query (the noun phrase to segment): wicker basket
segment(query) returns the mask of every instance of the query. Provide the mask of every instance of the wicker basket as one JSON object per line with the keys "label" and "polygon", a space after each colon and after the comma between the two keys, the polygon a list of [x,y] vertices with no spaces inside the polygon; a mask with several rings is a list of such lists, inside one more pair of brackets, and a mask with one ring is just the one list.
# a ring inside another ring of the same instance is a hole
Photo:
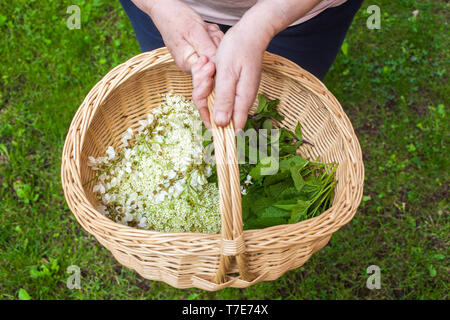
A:
{"label": "wicker basket", "polygon": [[109,145],[118,147],[121,135],[128,127],[137,128],[140,120],[162,101],[160,94],[171,90],[190,98],[192,90],[191,77],[178,69],[166,47],[136,56],[113,69],[90,91],[72,121],[65,143],[62,160],[62,184],[69,207],[81,225],[112,253],[121,264],[135,270],[145,278],[165,282],[177,288],[195,287],[211,291],[229,287],[246,287],[258,282],[277,279],[287,271],[303,265],[311,256],[328,242],[332,234],[352,219],[361,200],[363,188],[364,170],[360,146],[351,124],[337,100],[319,80],[290,61],[274,54],[265,53],[259,91],[271,99],[280,98],[279,110],[286,118],[280,125],[293,130],[298,120],[302,123],[303,136],[315,146],[304,144],[297,150],[303,156],[315,159],[319,156],[322,161],[339,162],[337,173],[338,182],[331,208],[319,216],[299,223],[254,230],[242,231],[241,201],[234,131],[232,126],[213,130],[219,180],[222,233],[216,235],[196,233],[166,233],[136,229],[113,222],[96,210],[96,201],[91,185],[85,185],[95,174],[87,165],[88,156],[102,156]]}

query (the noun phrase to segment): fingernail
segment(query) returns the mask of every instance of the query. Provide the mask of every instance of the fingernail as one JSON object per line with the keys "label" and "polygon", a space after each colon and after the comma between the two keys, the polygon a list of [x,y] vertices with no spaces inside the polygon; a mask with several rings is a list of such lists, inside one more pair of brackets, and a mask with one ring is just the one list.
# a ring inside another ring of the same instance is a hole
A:
{"label": "fingernail", "polygon": [[224,126],[224,125],[228,124],[230,116],[228,115],[230,114],[224,111],[215,111],[214,114],[214,121],[215,121],[217,125]]}

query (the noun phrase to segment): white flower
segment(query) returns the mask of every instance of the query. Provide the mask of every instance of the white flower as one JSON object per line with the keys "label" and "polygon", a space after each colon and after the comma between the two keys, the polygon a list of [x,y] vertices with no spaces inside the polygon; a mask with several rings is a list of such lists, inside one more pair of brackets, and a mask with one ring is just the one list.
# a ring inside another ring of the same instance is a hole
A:
{"label": "white flower", "polygon": [[184,186],[182,185],[185,183],[176,183],[174,186],[174,197],[178,197],[184,190]]}
{"label": "white flower", "polygon": [[204,185],[208,182],[206,176],[202,175],[198,175],[197,179],[197,183],[200,185]]}
{"label": "white flower", "polygon": [[130,159],[132,154],[132,150],[128,148],[125,148],[124,151],[124,157],[127,161],[128,160]]}
{"label": "white flower", "polygon": [[164,200],[167,195],[167,192],[166,191],[162,191],[160,192],[156,195],[154,199],[155,203],[158,203],[156,204],[163,202],[161,201],[165,201]]}
{"label": "white flower", "polygon": [[132,128],[128,128],[127,130],[122,136],[121,143],[122,141],[122,146],[125,147],[129,145],[128,142],[132,137],[133,136],[133,132]]}
{"label": "white flower", "polygon": [[192,171],[190,179],[190,185],[195,188],[197,186],[198,182],[198,172],[199,171],[195,170],[193,171]]}
{"label": "white flower", "polygon": [[124,215],[126,216],[121,219],[125,222],[129,222],[132,221],[134,217],[130,214],[128,213],[127,213]]}
{"label": "white flower", "polygon": [[144,131],[148,124],[148,121],[144,120],[140,120],[138,121],[141,126],[141,127],[138,128],[138,133],[140,133]]}
{"label": "white flower", "polygon": [[212,174],[212,168],[209,164],[207,167],[206,165],[205,172],[206,177],[210,177]]}
{"label": "white flower", "polygon": [[[87,161],[88,166],[95,167],[95,166],[98,162],[97,159],[91,156],[88,157],[88,163]],[[96,170],[95,168],[94,170]]]}
{"label": "white flower", "polygon": [[113,147],[111,146],[109,146],[106,151],[106,152],[108,156],[108,160],[115,160],[116,156],[116,153]]}
{"label": "white flower", "polygon": [[[102,170],[112,168],[100,174],[97,185],[93,186],[93,191],[100,203],[99,211],[119,223],[126,225],[136,225],[140,228],[166,232],[199,232],[218,233],[220,228],[219,193],[215,183],[208,183],[207,179],[212,173],[212,167],[205,162],[201,136],[201,132],[194,124],[202,120],[194,104],[183,97],[170,93],[165,96],[166,101],[156,108],[144,119],[138,121],[138,129],[136,133],[130,128],[124,132],[121,138],[122,145],[115,149],[111,146],[107,148],[105,157],[89,157],[88,163],[93,170]],[[190,196],[194,196],[199,206],[193,207]],[[194,189],[188,189],[186,185],[188,181]],[[138,138],[144,137],[146,142]]]}
{"label": "white flower", "polygon": [[144,217],[142,218],[141,218],[139,223],[138,226],[145,229],[146,228],[148,227],[146,223],[147,219]]}
{"label": "white flower", "polygon": [[164,140],[162,136],[158,135],[154,135],[156,136],[152,139],[157,143],[163,143]]}
{"label": "white flower", "polygon": [[110,184],[112,188],[117,186],[118,184],[118,179],[117,177],[113,177],[111,180]]}
{"label": "white flower", "polygon": [[107,210],[107,207],[102,204],[100,204],[97,206],[97,210],[101,213],[105,215],[109,213]]}
{"label": "white flower", "polygon": [[242,186],[241,187],[241,193],[242,195],[246,195],[247,194],[247,190]]}
{"label": "white flower", "polygon": [[171,180],[171,179],[175,178],[177,174],[176,173],[175,171],[171,170],[167,173],[167,179]]}
{"label": "white flower", "polygon": [[104,194],[102,199],[104,203],[108,204],[112,202],[111,195],[108,193],[106,193]]}
{"label": "white flower", "polygon": [[251,182],[252,178],[250,175],[247,175],[246,179],[244,183],[247,184],[253,184],[253,182]]}
{"label": "white flower", "polygon": [[104,184],[98,184],[93,187],[93,190],[94,194],[96,192],[100,192],[102,194],[106,193],[104,192],[106,191],[104,186],[102,185]]}
{"label": "white flower", "polygon": [[154,118],[153,114],[148,114],[147,121],[149,125],[153,123],[154,119]]}

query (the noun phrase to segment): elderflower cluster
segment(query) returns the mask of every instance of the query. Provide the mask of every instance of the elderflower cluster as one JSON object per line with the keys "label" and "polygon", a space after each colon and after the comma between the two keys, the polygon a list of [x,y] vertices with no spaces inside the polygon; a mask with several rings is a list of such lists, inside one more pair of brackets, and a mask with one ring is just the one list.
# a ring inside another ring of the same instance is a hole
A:
{"label": "elderflower cluster", "polygon": [[130,128],[122,135],[121,144],[117,150],[110,146],[106,149],[106,156],[97,158],[89,157],[88,165],[98,173],[93,190],[99,201],[98,210],[118,223],[140,228],[166,232],[193,232],[216,233],[220,232],[219,193],[216,184],[208,182],[207,178],[212,175],[212,166],[206,163],[202,140],[201,122],[199,113],[192,103],[182,96],[169,93],[162,104],[154,108],[147,118],[139,121],[140,127],[135,130]]}

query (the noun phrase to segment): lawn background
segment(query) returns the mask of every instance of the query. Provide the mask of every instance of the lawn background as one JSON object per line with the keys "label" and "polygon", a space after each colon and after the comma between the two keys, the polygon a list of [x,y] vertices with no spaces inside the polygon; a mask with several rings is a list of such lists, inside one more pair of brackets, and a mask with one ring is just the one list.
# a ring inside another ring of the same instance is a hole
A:
{"label": "lawn background", "polygon": [[[276,281],[260,283],[246,289],[227,289],[213,293],[195,289],[179,290],[159,282],[148,281],[122,266],[94,238],[81,228],[66,205],[60,183],[60,161],[64,139],[72,118],[87,93],[110,69],[140,52],[131,26],[118,1],[19,1],[1,1],[0,10],[0,299],[215,299],[449,299],[449,206],[448,202],[449,178],[448,146],[449,142],[448,86],[449,48],[449,1],[378,0],[366,1],[357,15],[335,64],[324,82],[342,104],[354,126],[363,150],[366,174],[363,202],[354,219],[334,235],[328,245],[317,253],[303,267],[288,272]],[[381,290],[370,290],[366,288],[367,267],[374,264],[381,268]],[[66,267],[77,264],[81,269],[81,290],[68,290]],[[368,5],[378,5],[381,10],[381,30],[369,30],[366,25]],[[68,30],[66,24],[69,15],[66,10],[73,3],[81,8],[81,29]],[[418,10],[416,18],[411,13]]]}

